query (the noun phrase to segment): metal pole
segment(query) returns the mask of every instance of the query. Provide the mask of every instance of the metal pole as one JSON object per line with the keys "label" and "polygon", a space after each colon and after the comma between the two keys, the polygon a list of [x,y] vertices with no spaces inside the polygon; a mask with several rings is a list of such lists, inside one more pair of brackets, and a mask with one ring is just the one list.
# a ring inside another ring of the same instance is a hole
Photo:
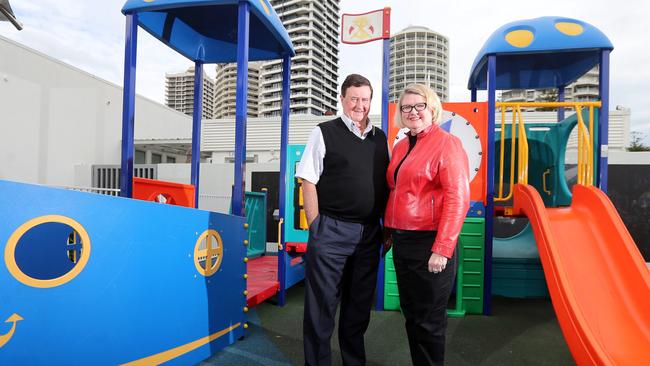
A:
{"label": "metal pole", "polygon": [[[282,86],[282,104],[281,127],[281,145],[279,193],[279,218],[285,218],[286,212],[285,202],[287,193],[287,181],[294,178],[287,176],[287,160],[288,138],[290,106],[290,87],[291,65],[291,56],[287,54],[283,59]],[[279,306],[283,306],[286,302],[287,262],[288,257],[286,253],[285,238],[285,225],[282,225],[280,234],[282,246],[278,253],[278,278],[280,285],[280,290],[277,297]]]}
{"label": "metal pole", "polygon": [[248,63],[249,53],[249,23],[250,19],[249,10],[249,2],[240,0],[239,4],[238,19],[237,71],[236,98],[236,107],[235,150],[234,177],[234,185],[232,201],[232,215],[245,216],[244,196],[245,192],[245,174],[246,150],[247,98]]}
{"label": "metal pole", "polygon": [[599,135],[597,154],[599,165],[599,172],[594,176],[598,177],[596,184],[603,192],[607,193],[608,187],[607,181],[608,179],[608,128],[609,106],[609,94],[610,56],[611,50],[602,50],[600,57],[599,88],[600,99],[602,104],[599,113],[598,135]]}
{"label": "metal pole", "polygon": [[137,33],[138,19],[137,14],[126,14],[126,21],[125,53],[124,72],[123,103],[122,126],[121,157],[120,188],[120,196],[130,198],[132,197],[133,183],[134,130],[135,94],[137,44]]}
{"label": "metal pole", "polygon": [[[389,126],[388,128],[389,98],[389,85],[390,51],[390,38],[383,38],[382,73],[382,95],[381,128],[388,136]],[[385,257],[380,256],[380,261],[378,269],[376,298],[375,303],[375,309],[379,311],[384,310],[384,280]]]}
{"label": "metal pole", "polygon": [[383,55],[382,78],[382,117],[381,128],[387,135],[388,131],[389,95],[389,84],[390,52],[390,39],[383,39]]}
{"label": "metal pole", "polygon": [[488,126],[487,143],[488,147],[487,170],[487,189],[485,221],[485,255],[484,278],[484,302],[483,311],[485,315],[491,315],[491,295],[492,273],[493,230],[494,200],[494,175],[495,149],[494,145],[495,137],[495,117],[496,95],[496,56],[491,54],[488,58]]}
{"label": "metal pole", "polygon": [[[560,102],[564,102],[565,100],[565,88],[564,86],[560,86],[559,88],[558,86],[558,101]],[[560,122],[565,119],[565,111],[564,107],[559,107],[557,111],[557,121]]]}
{"label": "metal pole", "polygon": [[200,156],[202,107],[203,93],[203,62],[199,60],[195,61],[194,86],[193,124],[192,129],[192,146],[191,169],[191,183],[194,187],[195,191],[195,208],[198,208],[199,204]]}

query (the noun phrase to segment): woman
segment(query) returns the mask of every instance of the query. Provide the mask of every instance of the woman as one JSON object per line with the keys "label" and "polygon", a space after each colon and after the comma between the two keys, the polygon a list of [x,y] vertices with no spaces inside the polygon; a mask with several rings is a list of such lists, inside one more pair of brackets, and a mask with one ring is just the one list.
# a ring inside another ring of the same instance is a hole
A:
{"label": "woman", "polygon": [[385,214],[385,226],[392,230],[393,252],[402,310],[405,317],[411,356],[414,365],[443,365],[447,322],[446,307],[453,285],[456,269],[455,247],[469,204],[469,184],[468,159],[459,139],[438,127],[442,113],[441,103],[435,92],[425,85],[411,84],[402,92],[395,120],[399,126],[408,128],[407,137],[402,139],[394,146],[391,159],[387,172],[387,180],[390,190],[390,194]]}

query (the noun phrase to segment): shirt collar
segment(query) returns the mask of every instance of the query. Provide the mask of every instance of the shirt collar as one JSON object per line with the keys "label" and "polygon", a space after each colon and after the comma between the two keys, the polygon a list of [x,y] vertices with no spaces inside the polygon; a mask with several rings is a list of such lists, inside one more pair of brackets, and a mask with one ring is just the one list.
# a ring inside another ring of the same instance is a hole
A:
{"label": "shirt collar", "polygon": [[[356,134],[358,134],[359,131],[351,118],[344,114],[343,115],[342,113],[341,118],[348,129],[352,132]],[[361,134],[361,136],[365,136],[372,130],[373,134],[373,136],[375,132],[373,128],[373,126],[368,117],[367,124],[367,125],[365,129]]]}

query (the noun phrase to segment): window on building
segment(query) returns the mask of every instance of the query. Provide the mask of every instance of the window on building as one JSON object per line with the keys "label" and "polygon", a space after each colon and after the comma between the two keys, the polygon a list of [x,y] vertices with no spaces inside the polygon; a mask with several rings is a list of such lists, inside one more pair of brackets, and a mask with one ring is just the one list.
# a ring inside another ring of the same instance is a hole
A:
{"label": "window on building", "polygon": [[151,155],[151,164],[158,164],[162,163],[162,156],[161,154],[153,153]]}
{"label": "window on building", "polygon": [[[246,159],[246,163],[257,163],[259,159],[259,158],[258,154],[254,154],[253,156],[247,156]],[[224,162],[227,163],[233,163],[235,162],[235,158],[230,156],[226,156],[228,157],[224,157]]]}
{"label": "window on building", "polygon": [[134,163],[137,164],[146,164],[146,155],[145,151],[137,150],[135,150]]}
{"label": "window on building", "polygon": [[172,164],[176,163],[176,157],[171,156],[167,156],[166,159],[166,163]]}

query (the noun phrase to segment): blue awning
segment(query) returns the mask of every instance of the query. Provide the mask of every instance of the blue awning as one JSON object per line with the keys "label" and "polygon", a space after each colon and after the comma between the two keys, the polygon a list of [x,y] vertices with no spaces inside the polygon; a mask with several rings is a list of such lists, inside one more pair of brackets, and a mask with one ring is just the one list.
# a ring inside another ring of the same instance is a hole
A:
{"label": "blue awning", "polygon": [[496,55],[496,89],[519,89],[554,88],[567,85],[574,81],[599,63],[601,50],[612,50],[613,46],[609,39],[597,28],[583,21],[563,17],[550,16],[509,23],[499,28],[491,35],[477,55],[473,63],[467,88],[483,90],[487,88],[487,59],[489,55]]}
{"label": "blue awning", "polygon": [[[237,62],[237,42],[238,0],[128,0],[122,9],[123,14],[137,14],[139,25],[153,36],[192,61],[201,61],[205,63]],[[250,13],[249,60],[253,61],[274,59],[296,55],[286,30],[268,0],[248,0]]]}

